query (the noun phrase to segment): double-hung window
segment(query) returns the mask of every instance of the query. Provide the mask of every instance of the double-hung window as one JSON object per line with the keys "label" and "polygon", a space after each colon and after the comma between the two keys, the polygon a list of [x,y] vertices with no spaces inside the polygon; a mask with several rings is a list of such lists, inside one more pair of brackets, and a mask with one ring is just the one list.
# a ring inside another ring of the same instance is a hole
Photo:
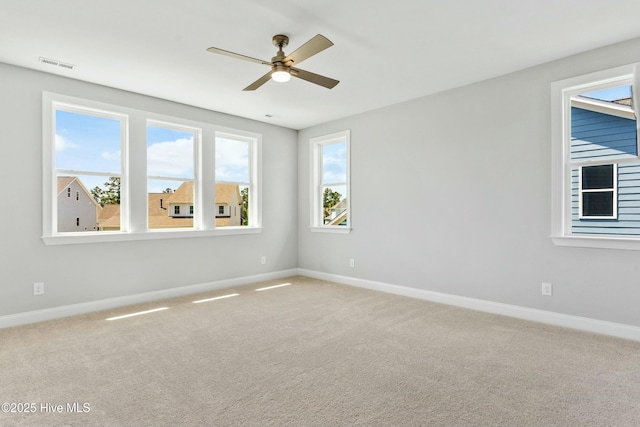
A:
{"label": "double-hung window", "polygon": [[552,84],[552,154],[552,196],[552,238],[557,245],[640,249],[640,164],[638,136],[638,107],[636,66],[630,65],[557,82]]}
{"label": "double-hung window", "polygon": [[311,139],[312,179],[311,227],[311,231],[342,232],[349,232],[351,228],[350,187],[350,134],[348,130]]}
{"label": "double-hung window", "polygon": [[197,192],[195,186],[196,147],[200,147],[200,129],[189,128],[173,124],[150,121],[147,126],[147,153],[148,229],[195,228],[199,228],[200,217],[194,218]]}
{"label": "double-hung window", "polygon": [[[260,185],[260,135],[200,122],[45,92],[43,98],[43,239],[46,244],[63,244],[253,233],[261,231]],[[218,206],[222,206],[225,218],[220,218]]]}
{"label": "double-hung window", "polygon": [[215,183],[216,227],[236,227],[259,226],[260,220],[258,213],[260,209],[259,182],[256,178],[258,173],[256,166],[259,162],[256,161],[260,156],[258,139],[255,135],[218,131],[215,138]]}
{"label": "double-hung window", "polygon": [[[51,142],[47,148],[50,154],[44,167],[50,171],[53,167],[53,173],[48,176],[46,191],[48,197],[45,207],[45,234],[78,232],[103,230],[100,215],[106,204],[117,204],[117,209],[113,209],[114,215],[121,215],[120,195],[123,190],[122,183],[126,166],[123,154],[126,150],[127,142],[126,133],[128,119],[126,115],[94,108],[85,108],[65,103],[57,103],[48,117],[52,123],[56,133],[48,135]],[[73,191],[77,195],[74,202],[71,197]],[[111,230],[121,230],[119,225]],[[61,193],[66,193],[66,197],[61,197]]]}

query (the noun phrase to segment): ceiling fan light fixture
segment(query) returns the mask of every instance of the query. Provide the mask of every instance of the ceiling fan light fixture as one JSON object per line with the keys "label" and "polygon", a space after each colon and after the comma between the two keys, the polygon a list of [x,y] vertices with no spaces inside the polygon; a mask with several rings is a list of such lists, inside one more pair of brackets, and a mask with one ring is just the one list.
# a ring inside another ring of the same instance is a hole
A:
{"label": "ceiling fan light fixture", "polygon": [[271,74],[271,78],[275,81],[278,82],[286,82],[290,80],[291,76],[289,71],[285,66],[279,65],[281,66],[274,66],[273,71]]}

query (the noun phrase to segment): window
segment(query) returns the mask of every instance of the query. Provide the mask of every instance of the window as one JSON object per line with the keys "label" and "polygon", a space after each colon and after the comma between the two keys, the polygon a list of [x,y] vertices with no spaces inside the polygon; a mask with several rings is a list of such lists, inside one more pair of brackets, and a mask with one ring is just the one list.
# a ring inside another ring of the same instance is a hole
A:
{"label": "window", "polygon": [[[200,130],[172,124],[150,121],[147,126],[147,159],[148,229],[194,228],[195,180],[195,147],[199,145]],[[158,203],[161,198],[163,205],[173,206],[174,211],[172,216]],[[189,204],[190,216],[181,215],[180,207]],[[199,228],[197,217],[195,227]]]}
{"label": "window", "polygon": [[217,132],[215,142],[215,201],[218,211],[216,219],[216,227],[234,227],[259,226],[261,220],[259,215],[260,207],[256,162],[259,155],[258,146],[258,140],[254,137],[248,137],[241,134],[232,134],[224,132]]}
{"label": "window", "polygon": [[344,131],[311,139],[312,167],[312,203],[311,208],[312,216],[311,221],[312,231],[349,232],[351,228],[350,195],[350,131]]}
{"label": "window", "polygon": [[579,218],[615,219],[617,216],[617,164],[609,164],[608,165],[584,166],[580,168],[579,185]]}
{"label": "window", "polygon": [[[45,92],[43,96],[43,240],[47,245],[253,233],[260,232],[261,221],[260,202],[260,135],[174,117]],[[218,225],[216,197],[227,197],[235,203],[238,225],[228,222]],[[230,184],[237,192],[228,197],[224,187]]]}
{"label": "window", "polygon": [[[123,166],[121,154],[124,143],[124,130],[126,126],[126,118],[115,113],[63,104],[58,104],[53,112],[54,162],[56,195],[66,188],[66,200],[57,196],[54,202],[56,207],[51,216],[53,223],[57,223],[56,231],[60,233],[77,232],[80,225],[78,214],[83,218],[83,224],[89,230],[93,231],[101,227],[101,215],[106,204],[117,203],[118,208],[111,211],[114,215],[119,215],[119,197],[115,195],[113,183],[121,181]],[[87,195],[87,203],[70,203],[71,195],[75,192],[75,200],[79,201],[81,192]],[[70,218],[76,218],[75,227],[65,226],[70,222]],[[110,230],[119,230],[118,226]]]}
{"label": "window", "polygon": [[557,245],[640,249],[640,159],[639,155],[636,86],[635,66],[624,66],[554,83],[552,87],[553,194],[552,207],[553,222],[552,237]]}

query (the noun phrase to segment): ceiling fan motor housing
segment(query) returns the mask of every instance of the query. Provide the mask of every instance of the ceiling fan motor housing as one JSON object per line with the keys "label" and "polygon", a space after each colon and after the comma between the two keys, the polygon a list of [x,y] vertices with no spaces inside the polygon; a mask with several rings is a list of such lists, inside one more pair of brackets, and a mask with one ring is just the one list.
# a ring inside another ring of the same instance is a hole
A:
{"label": "ceiling fan motor housing", "polygon": [[280,34],[273,36],[273,37],[272,41],[275,46],[280,48],[280,50],[288,45],[289,39],[289,37],[285,35]]}

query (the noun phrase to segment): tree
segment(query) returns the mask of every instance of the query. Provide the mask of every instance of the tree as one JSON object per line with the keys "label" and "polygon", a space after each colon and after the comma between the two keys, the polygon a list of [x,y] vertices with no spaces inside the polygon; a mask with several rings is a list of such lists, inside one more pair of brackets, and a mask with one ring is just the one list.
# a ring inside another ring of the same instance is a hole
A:
{"label": "tree", "polygon": [[242,208],[241,215],[241,225],[246,226],[248,226],[248,206],[249,200],[248,187],[241,189]]}
{"label": "tree", "polygon": [[324,192],[323,193],[323,207],[326,208],[330,208],[334,206],[340,202],[342,197],[340,193],[332,190],[331,188],[325,188]]}
{"label": "tree", "polygon": [[341,194],[329,188],[325,188],[323,193],[323,197],[324,217],[330,216],[330,209],[337,204],[340,203],[342,197]]}
{"label": "tree", "polygon": [[103,207],[108,204],[120,204],[120,191],[121,181],[119,177],[110,177],[108,181],[104,183],[105,189],[103,189],[97,186],[92,189],[91,193],[96,201]]}
{"label": "tree", "polygon": [[168,187],[164,190],[163,189],[163,193],[173,193],[176,191]]}

